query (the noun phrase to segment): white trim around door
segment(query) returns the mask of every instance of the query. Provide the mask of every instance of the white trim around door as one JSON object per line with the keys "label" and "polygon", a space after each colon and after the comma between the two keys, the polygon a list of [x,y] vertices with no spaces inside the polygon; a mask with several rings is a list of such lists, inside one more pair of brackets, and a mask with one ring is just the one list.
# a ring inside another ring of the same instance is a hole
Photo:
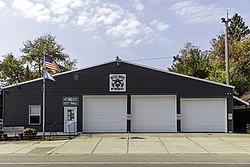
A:
{"label": "white trim around door", "polygon": [[177,99],[176,95],[131,95],[131,132],[177,132]]}
{"label": "white trim around door", "polygon": [[83,132],[91,133],[94,132],[127,132],[127,95],[86,95],[84,96],[83,97]]}
{"label": "white trim around door", "polygon": [[77,131],[77,107],[64,107],[64,132],[67,133],[76,133]]}
{"label": "white trim around door", "polygon": [[181,132],[227,132],[227,99],[223,98],[182,98],[180,100],[181,122]]}

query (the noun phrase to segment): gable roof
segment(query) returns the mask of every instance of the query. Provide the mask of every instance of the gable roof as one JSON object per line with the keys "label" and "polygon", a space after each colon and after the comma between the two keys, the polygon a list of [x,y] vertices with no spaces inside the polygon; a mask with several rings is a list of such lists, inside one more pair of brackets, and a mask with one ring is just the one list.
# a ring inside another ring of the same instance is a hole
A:
{"label": "gable roof", "polygon": [[[119,63],[123,63],[123,62],[131,65],[138,66],[144,68],[150,69],[156,71],[157,71],[174,75],[191,79],[200,81],[225,87],[234,88],[235,88],[234,86],[212,81],[198,78],[196,77],[186,75],[173,72],[172,72],[165,70],[159,69],[152,67],[151,67],[144,65],[133,63],[126,61],[123,60]],[[117,61],[111,61],[100,64],[83,68],[70,71],[67,71],[62,73],[54,74],[53,77],[54,77],[71,73],[83,70],[90,68],[91,68],[103,65],[116,62]],[[38,78],[33,80],[23,82],[13,85],[6,86],[1,89],[5,89],[21,85],[37,81],[44,79],[42,78]]]}

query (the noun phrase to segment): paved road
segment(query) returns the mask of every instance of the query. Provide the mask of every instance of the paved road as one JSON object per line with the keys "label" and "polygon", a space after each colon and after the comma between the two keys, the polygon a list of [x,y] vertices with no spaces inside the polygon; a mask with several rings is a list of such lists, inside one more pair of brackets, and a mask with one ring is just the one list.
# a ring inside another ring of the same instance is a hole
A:
{"label": "paved road", "polygon": [[218,166],[222,167],[227,166],[250,166],[250,160],[249,155],[241,155],[237,154],[231,155],[224,155],[208,154],[204,155],[196,154],[177,154],[173,155],[167,154],[163,155],[161,154],[125,155],[108,155],[103,155],[38,155],[34,156],[28,155],[0,155],[0,166],[5,166],[9,167],[14,166],[44,166],[49,167],[56,166],[67,166],[72,167],[77,166],[180,166],[178,167],[187,166]]}
{"label": "paved road", "polygon": [[84,166],[89,167],[98,166],[111,167],[116,166],[123,167],[127,166],[144,167],[160,167],[164,166],[171,167],[192,167],[190,166],[199,167],[210,167],[214,166],[221,167],[235,167],[233,166],[242,167],[250,167],[250,159],[248,155],[213,155],[209,154],[205,155],[195,154],[177,154],[173,155],[167,154],[168,155],[156,154],[148,154],[140,155],[135,155],[73,155],[69,155],[65,156],[59,155],[39,155],[34,156],[28,155],[5,155],[0,156],[0,167],[35,167],[77,167]]}
{"label": "paved road", "polygon": [[132,164],[128,165],[126,164],[117,164],[113,165],[107,164],[103,164],[95,165],[97,164],[91,165],[87,164],[73,165],[68,165],[70,164],[65,165],[61,164],[43,165],[44,164],[36,165],[32,164],[30,165],[3,165],[5,166],[0,165],[2,167],[118,167],[116,166],[123,167],[249,167],[249,165],[240,165],[234,164],[230,165],[226,164],[227,165],[217,164],[219,165],[215,164],[207,165],[199,164],[195,165],[195,164],[188,165],[184,164],[165,164],[151,165],[153,164],[148,165],[142,164],[144,165]]}

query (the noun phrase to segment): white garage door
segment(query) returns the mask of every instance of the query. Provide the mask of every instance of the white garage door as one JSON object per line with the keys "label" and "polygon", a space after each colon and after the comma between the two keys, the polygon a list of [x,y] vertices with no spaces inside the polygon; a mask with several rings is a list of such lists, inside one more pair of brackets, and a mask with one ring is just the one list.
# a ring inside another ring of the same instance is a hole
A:
{"label": "white garage door", "polygon": [[133,95],[135,96],[131,96],[131,131],[134,132],[177,132],[176,123],[176,96],[154,95],[144,95],[146,96],[138,95]]}
{"label": "white garage door", "polygon": [[84,96],[83,99],[84,100],[83,105],[84,110],[83,111],[83,132],[126,132],[127,130],[127,97],[125,96]]}
{"label": "white garage door", "polygon": [[184,132],[227,132],[226,105],[226,99],[198,99],[200,100],[194,99],[181,99],[181,131]]}

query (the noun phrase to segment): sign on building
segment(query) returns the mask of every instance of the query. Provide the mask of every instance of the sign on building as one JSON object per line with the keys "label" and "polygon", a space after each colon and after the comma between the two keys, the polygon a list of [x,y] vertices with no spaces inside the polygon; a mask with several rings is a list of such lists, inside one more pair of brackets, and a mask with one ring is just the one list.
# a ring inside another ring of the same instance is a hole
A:
{"label": "sign on building", "polygon": [[79,104],[79,97],[63,97],[63,106],[78,106]]}
{"label": "sign on building", "polygon": [[109,77],[109,81],[110,87],[109,85],[110,91],[111,92],[126,92],[126,74],[110,74]]}

